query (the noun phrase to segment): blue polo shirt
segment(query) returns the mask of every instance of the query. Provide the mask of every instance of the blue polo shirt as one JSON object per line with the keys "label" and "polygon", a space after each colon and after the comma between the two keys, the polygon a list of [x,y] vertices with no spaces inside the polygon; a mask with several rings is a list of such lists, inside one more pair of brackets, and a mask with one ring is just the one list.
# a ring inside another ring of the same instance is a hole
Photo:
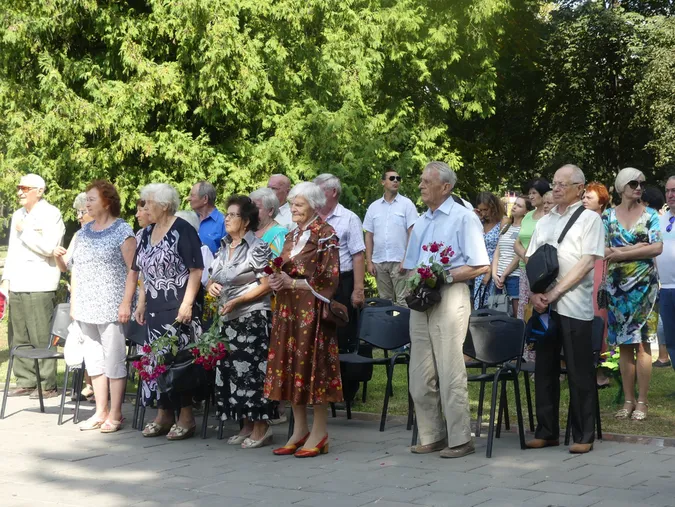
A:
{"label": "blue polo shirt", "polygon": [[199,236],[203,244],[207,246],[211,251],[215,255],[219,248],[221,240],[226,235],[224,215],[217,209],[214,209],[208,216],[201,221],[199,229]]}

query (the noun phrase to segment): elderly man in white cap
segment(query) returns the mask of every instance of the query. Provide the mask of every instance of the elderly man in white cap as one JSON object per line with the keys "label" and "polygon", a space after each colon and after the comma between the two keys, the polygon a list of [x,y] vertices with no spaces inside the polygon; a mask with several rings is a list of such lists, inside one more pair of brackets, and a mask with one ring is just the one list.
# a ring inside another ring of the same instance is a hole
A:
{"label": "elderly man in white cap", "polygon": [[[8,297],[9,315],[9,347],[25,344],[30,344],[37,348],[47,348],[50,338],[50,323],[55,303],[55,296],[61,274],[51,253],[61,244],[65,229],[60,211],[43,199],[45,180],[36,174],[26,174],[21,179],[16,191],[21,207],[12,215],[7,256],[0,289]],[[33,361],[17,358],[14,362],[14,373],[17,379],[17,387],[9,393],[10,397],[28,395],[37,399],[36,374]],[[44,398],[56,396],[56,361],[41,361],[39,365]]]}

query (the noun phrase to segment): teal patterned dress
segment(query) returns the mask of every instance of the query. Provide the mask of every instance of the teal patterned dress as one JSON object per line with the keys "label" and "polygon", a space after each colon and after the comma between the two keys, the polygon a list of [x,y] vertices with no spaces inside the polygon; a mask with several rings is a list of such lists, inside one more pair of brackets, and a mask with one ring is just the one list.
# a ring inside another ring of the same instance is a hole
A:
{"label": "teal patterned dress", "polygon": [[[608,263],[606,284],[609,293],[608,316],[608,345],[634,345],[643,342],[651,342],[655,341],[658,319],[658,314],[655,310],[655,304],[658,293],[658,278],[654,258],[619,262]],[[606,247],[623,247],[643,243],[654,244],[662,241],[658,215],[654,210],[647,208],[633,227],[628,231],[621,225],[616,216],[615,209],[611,208],[604,212],[602,217],[606,233]]]}

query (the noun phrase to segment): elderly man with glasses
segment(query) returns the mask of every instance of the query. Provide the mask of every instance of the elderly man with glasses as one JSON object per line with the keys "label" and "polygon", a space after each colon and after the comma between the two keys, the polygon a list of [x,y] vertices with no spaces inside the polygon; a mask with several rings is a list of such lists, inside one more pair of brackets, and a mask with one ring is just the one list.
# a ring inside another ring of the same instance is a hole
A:
{"label": "elderly man with glasses", "polygon": [[[10,347],[21,345],[31,345],[37,348],[47,348],[50,338],[50,322],[54,309],[56,292],[61,274],[53,256],[54,249],[61,244],[65,229],[60,211],[43,199],[45,180],[36,174],[28,174],[22,177],[17,188],[18,199],[22,207],[12,214],[8,250],[0,290],[9,301],[9,326],[8,331]],[[15,357],[14,372],[17,379],[17,387],[9,392],[9,396],[20,396],[29,395],[33,399],[37,399],[36,374],[33,361]],[[39,361],[43,398],[56,397],[56,361]]]}
{"label": "elderly man with glasses", "polygon": [[[537,249],[547,244],[557,247],[559,273],[553,285],[544,293],[531,294],[530,301],[538,312],[544,314],[550,311],[551,329],[546,338],[537,343],[535,373],[537,427],[534,439],[527,442],[527,448],[540,448],[559,445],[560,353],[562,346],[568,371],[573,442],[569,450],[573,453],[586,453],[592,449],[595,429],[595,371],[591,340],[593,315],[593,272],[596,259],[604,258],[605,244],[605,233],[602,221],[597,213],[584,208],[580,197],[584,194],[585,175],[576,165],[568,164],[557,170],[552,184],[555,207],[538,221],[526,254],[528,260]],[[572,217],[577,218],[559,245],[558,239]]]}
{"label": "elderly man with glasses", "polygon": [[408,240],[414,224],[418,217],[417,210],[411,200],[398,193],[402,178],[394,169],[388,169],[383,173],[381,182],[384,189],[384,195],[369,206],[364,221],[367,269],[370,274],[376,278],[378,293],[381,298],[390,300],[401,306],[407,306],[405,300],[406,292],[405,288],[406,280],[405,271],[402,267],[402,262],[405,256]]}
{"label": "elderly man with glasses", "polygon": [[663,323],[666,347],[674,368],[675,352],[675,175],[671,175],[667,181],[665,188],[666,200],[669,211],[660,216],[660,228],[663,239],[663,251],[656,259],[657,269],[661,283],[659,309],[660,315]]}

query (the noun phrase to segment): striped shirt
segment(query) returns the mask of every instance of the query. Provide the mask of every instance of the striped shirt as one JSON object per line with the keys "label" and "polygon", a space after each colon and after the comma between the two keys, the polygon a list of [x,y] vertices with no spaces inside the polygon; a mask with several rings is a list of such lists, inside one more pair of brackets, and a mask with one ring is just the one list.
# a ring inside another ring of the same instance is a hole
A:
{"label": "striped shirt", "polygon": [[[503,273],[504,273],[512,261],[515,255],[514,244],[519,235],[521,227],[519,226],[510,225],[506,231],[500,236],[498,244],[499,252],[498,267],[497,272],[499,277]],[[520,276],[520,268],[516,268],[509,276]]]}

